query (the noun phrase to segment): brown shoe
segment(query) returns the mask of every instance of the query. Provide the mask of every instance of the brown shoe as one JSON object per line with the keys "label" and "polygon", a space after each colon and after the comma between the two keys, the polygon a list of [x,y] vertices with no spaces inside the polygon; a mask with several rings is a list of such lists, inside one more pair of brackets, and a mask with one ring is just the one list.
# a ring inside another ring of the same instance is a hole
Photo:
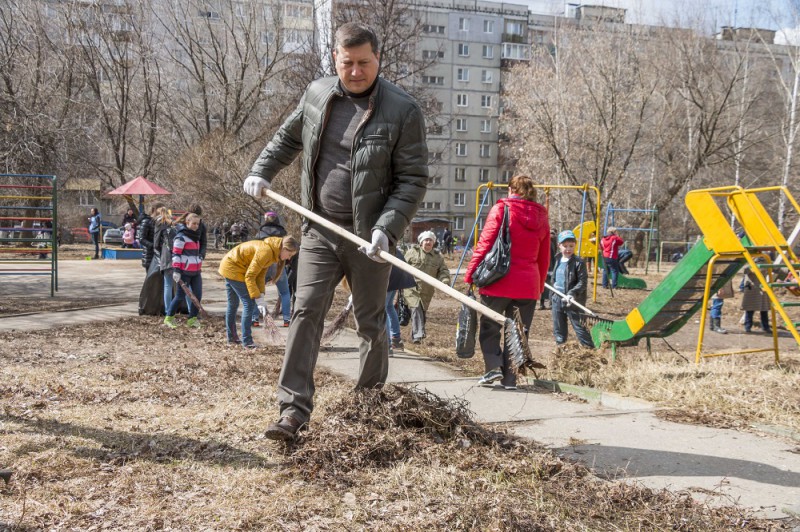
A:
{"label": "brown shoe", "polygon": [[265,432],[265,437],[269,439],[281,441],[290,441],[296,438],[297,433],[304,424],[301,422],[290,416],[283,416],[279,421],[268,426]]}

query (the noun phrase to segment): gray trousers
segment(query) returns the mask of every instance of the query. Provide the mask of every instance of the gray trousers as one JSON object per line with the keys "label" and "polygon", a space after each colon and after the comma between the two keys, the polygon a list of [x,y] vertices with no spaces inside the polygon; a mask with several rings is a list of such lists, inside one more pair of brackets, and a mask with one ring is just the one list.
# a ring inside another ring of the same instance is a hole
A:
{"label": "gray trousers", "polygon": [[279,378],[277,395],[280,405],[281,416],[290,416],[302,422],[308,422],[313,409],[314,383],[314,372],[326,315],[332,303],[334,292],[342,277],[346,277],[352,291],[356,331],[361,341],[359,349],[360,367],[356,388],[370,388],[385,383],[388,373],[388,346],[386,332],[385,301],[391,265],[387,263],[377,263],[358,250],[355,244],[316,224],[312,224],[303,236],[298,258],[296,298],[288,335],[283,365]]}
{"label": "gray trousers", "polygon": [[426,312],[421,303],[416,307],[411,307],[412,340],[420,340],[426,337],[425,327],[426,321]]}

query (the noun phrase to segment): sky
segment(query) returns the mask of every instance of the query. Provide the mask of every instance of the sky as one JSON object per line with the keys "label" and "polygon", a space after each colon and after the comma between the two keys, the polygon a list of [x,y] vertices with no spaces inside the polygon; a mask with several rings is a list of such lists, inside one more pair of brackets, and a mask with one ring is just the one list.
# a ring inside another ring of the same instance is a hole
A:
{"label": "sky", "polygon": [[527,4],[532,11],[541,13],[564,14],[567,3],[576,4],[602,5],[627,8],[626,22],[637,24],[662,25],[677,27],[697,27],[699,22],[700,27],[710,33],[717,33],[722,26],[747,27],[778,30],[781,35],[776,36],[776,42],[797,42],[794,37],[800,35],[800,15],[798,11],[800,0],[586,0],[582,2],[575,0],[518,0],[514,3]]}

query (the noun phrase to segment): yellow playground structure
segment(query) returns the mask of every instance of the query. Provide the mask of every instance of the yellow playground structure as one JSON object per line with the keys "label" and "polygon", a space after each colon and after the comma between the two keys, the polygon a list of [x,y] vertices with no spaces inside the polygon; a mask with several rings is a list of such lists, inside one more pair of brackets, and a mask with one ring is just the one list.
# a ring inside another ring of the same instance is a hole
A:
{"label": "yellow playground structure", "polygon": [[[782,194],[799,215],[800,207],[786,187],[770,187],[746,189],[737,186],[694,190],[689,192],[685,199],[686,205],[701,231],[702,237],[664,280],[624,320],[601,322],[592,328],[592,335],[597,347],[607,342],[611,344],[613,358],[618,346],[635,345],[643,338],[649,343],[651,337],[665,337],[679,330],[697,311],[701,312],[700,327],[696,351],[696,363],[703,358],[742,353],[773,352],[776,364],[779,360],[777,317],[781,319],[786,329],[800,346],[799,324],[788,315],[787,309],[800,306],[797,300],[800,262],[792,249],[798,234],[799,223],[788,239],[783,235],[760,199],[763,195]],[[772,348],[703,354],[702,347],[710,295],[725,285],[745,266],[749,266],[770,300],[773,342]],[[729,216],[733,217],[741,228],[739,236],[732,228]]]}

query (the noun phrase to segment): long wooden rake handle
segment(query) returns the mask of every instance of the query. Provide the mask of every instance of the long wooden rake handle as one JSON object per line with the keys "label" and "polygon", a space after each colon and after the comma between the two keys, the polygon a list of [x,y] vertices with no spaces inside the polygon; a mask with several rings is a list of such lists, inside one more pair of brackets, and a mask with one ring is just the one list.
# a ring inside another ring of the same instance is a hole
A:
{"label": "long wooden rake handle", "polygon": [[[588,314],[593,317],[598,317],[596,313],[574,300],[574,297],[571,304],[576,306]],[[561,292],[549,284],[545,282],[545,287],[557,295],[563,298],[569,297],[567,295]]]}
{"label": "long wooden rake handle", "polygon": [[[505,326],[507,317],[491,309],[433,277],[417,269],[387,252],[380,251],[379,256],[387,262],[400,269],[427,283],[485,316]],[[311,220],[362,247],[369,247],[371,243],[351,233],[296,203],[267,188],[263,194]]]}

